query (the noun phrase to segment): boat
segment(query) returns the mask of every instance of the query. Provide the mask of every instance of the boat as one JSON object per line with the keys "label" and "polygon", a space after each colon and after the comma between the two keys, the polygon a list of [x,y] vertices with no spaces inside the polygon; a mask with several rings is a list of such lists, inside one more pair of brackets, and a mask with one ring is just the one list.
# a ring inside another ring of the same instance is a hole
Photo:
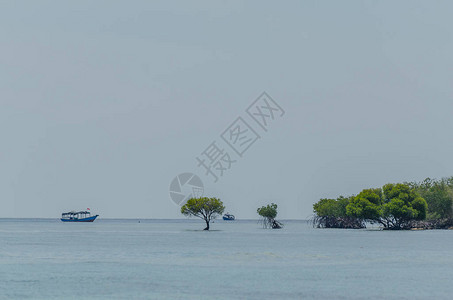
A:
{"label": "boat", "polygon": [[223,215],[223,220],[230,221],[231,221],[235,220],[235,216],[231,214],[227,213]]}
{"label": "boat", "polygon": [[62,213],[61,221],[66,222],[94,222],[99,215],[97,215],[91,216],[91,212],[89,211],[81,211],[75,212],[77,211],[70,211],[72,212]]}

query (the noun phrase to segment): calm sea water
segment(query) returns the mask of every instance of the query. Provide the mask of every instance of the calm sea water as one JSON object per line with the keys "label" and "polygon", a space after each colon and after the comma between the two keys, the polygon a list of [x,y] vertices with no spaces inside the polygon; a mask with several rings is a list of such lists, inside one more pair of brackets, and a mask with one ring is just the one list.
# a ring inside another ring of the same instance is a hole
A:
{"label": "calm sea water", "polygon": [[203,222],[194,220],[126,220],[100,220],[90,224],[64,223],[54,220],[0,220],[0,299],[216,299],[453,299],[453,231],[444,230],[430,231],[405,231],[395,232],[371,230],[342,230],[314,229],[303,221],[286,221],[283,230],[265,230],[255,221],[242,221],[228,222],[216,220],[210,232],[202,231]]}

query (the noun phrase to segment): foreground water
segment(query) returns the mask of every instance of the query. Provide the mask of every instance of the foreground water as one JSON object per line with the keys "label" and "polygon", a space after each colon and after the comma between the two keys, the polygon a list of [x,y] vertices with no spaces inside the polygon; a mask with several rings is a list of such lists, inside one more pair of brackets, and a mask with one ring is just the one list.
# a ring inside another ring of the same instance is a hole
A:
{"label": "foreground water", "polygon": [[314,229],[303,221],[287,221],[283,230],[265,230],[255,221],[215,222],[210,232],[202,231],[203,225],[201,221],[181,220],[105,220],[101,219],[92,224],[64,223],[55,220],[0,220],[0,299],[200,299],[333,299],[451,299],[453,294],[453,231],[446,230],[426,231],[411,231],[343,230]]}

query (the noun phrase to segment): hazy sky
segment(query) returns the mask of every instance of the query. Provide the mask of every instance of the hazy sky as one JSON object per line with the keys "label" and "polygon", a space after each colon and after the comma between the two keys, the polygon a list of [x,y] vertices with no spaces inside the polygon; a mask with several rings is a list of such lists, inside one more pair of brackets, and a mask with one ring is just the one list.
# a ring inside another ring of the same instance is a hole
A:
{"label": "hazy sky", "polygon": [[[308,218],[312,213],[312,204],[321,198],[358,193],[362,188],[379,187],[386,183],[419,180],[453,175],[453,96],[453,25],[451,1],[187,1],[0,1],[0,217],[57,217],[64,211],[89,208],[107,218],[182,218],[178,207],[169,198],[169,184],[175,176],[184,172],[196,173],[204,181],[205,195],[220,197],[236,218],[256,218],[256,207],[272,202],[279,204],[279,218]],[[196,158],[214,141],[237,160],[216,184],[197,164]],[[261,137],[240,158],[219,137],[237,117],[242,117]],[[275,119],[266,132],[246,114],[246,109],[265,90],[285,112],[284,116]]]}

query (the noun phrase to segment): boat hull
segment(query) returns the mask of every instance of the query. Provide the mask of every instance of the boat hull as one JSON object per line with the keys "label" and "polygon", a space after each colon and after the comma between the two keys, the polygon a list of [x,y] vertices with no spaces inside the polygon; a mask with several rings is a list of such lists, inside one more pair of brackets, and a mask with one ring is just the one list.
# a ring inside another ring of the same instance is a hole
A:
{"label": "boat hull", "polygon": [[64,222],[94,222],[94,221],[98,216],[97,214],[96,216],[88,217],[89,218],[73,219],[67,219],[61,218],[60,220]]}
{"label": "boat hull", "polygon": [[223,217],[223,220],[228,221],[233,221],[236,219],[233,217]]}

